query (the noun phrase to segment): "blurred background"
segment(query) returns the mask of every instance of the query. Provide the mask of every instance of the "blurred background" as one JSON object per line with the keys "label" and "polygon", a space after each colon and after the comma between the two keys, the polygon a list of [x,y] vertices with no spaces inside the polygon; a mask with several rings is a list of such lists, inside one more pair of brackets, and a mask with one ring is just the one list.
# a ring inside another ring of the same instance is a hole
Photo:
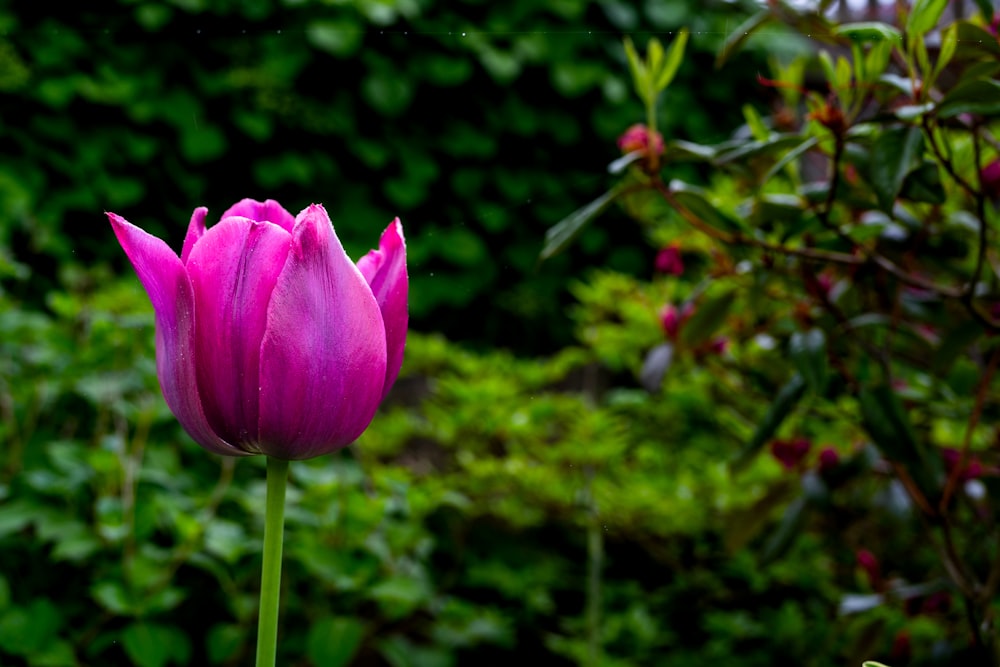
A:
{"label": "blurred background", "polygon": [[[264,461],[224,460],[202,451],[181,431],[162,401],[155,373],[152,310],[103,214],[113,211],[179,249],[193,208],[207,205],[210,221],[240,198],[275,199],[294,213],[314,202],[325,204],[351,257],[361,257],[395,215],[405,224],[411,285],[411,335],[401,379],[364,437],[340,454],[292,466],[278,664],[442,667],[532,659],[555,665],[845,665],[876,656],[906,658],[898,637],[929,648],[952,639],[962,613],[941,602],[918,619],[901,605],[844,615],[845,591],[873,592],[882,574],[859,553],[882,525],[846,511],[841,540],[776,524],[800,483],[775,457],[759,457],[734,484],[726,464],[754,425],[717,405],[719,369],[709,360],[655,395],[643,389],[635,373],[646,350],[661,339],[660,300],[634,298],[634,282],[653,280],[659,244],[617,207],[586,229],[569,252],[539,262],[545,230],[608,188],[618,135],[645,116],[629,76],[622,40],[671,42],[682,27],[691,31],[686,57],[659,110],[658,127],[667,139],[713,144],[730,138],[745,122],[744,104],[768,113],[778,94],[757,81],[775,61],[811,51],[809,41],[779,26],[753,37],[723,68],[714,66],[719,48],[764,3],[690,0],[515,0],[499,3],[482,0],[101,0],[73,6],[6,0],[0,4],[0,659],[3,665],[244,665],[253,653],[262,528]],[[891,3],[843,2],[829,5],[832,16],[880,17]],[[710,180],[705,164],[682,163],[672,173],[694,184]],[[934,556],[913,552],[910,566],[919,572]],[[848,434],[832,429],[823,440],[848,446]],[[873,488],[887,506],[902,502],[883,487]]]}

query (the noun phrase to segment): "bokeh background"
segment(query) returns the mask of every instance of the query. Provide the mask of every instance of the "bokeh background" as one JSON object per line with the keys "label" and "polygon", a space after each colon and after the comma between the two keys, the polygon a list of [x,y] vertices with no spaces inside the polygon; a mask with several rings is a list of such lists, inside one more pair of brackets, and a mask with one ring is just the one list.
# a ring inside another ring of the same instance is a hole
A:
{"label": "bokeh background", "polygon": [[[709,363],[652,396],[631,372],[661,332],[658,302],[636,303],[625,328],[608,326],[632,280],[652,278],[658,246],[623,212],[613,207],[562,255],[539,262],[545,230],[610,186],[617,137],[645,114],[632,88],[621,39],[671,41],[682,27],[692,32],[686,58],[659,110],[659,129],[666,137],[709,144],[728,139],[744,122],[743,104],[768,111],[778,93],[757,81],[772,60],[810,51],[808,40],[775,26],[717,69],[716,52],[758,4],[720,0],[575,0],[490,2],[483,0],[102,0],[74,5],[5,0],[0,12],[0,664],[35,665],[248,665],[254,642],[263,508],[263,460],[223,460],[200,450],[180,429],[162,401],[155,374],[152,311],[103,214],[112,210],[179,249],[192,209],[204,205],[217,215],[241,198],[276,199],[293,212],[323,202],[352,258],[363,255],[392,217],[401,217],[407,235],[412,332],[401,380],[359,443],[336,455],[292,466],[278,664],[440,666],[538,661],[553,665],[841,665],[892,652],[897,631],[912,621],[897,607],[862,616],[840,614],[845,592],[871,586],[857,560],[859,535],[776,534],[773,526],[798,483],[777,461],[762,455],[734,482],[726,463],[753,429],[736,415],[715,409],[720,386]],[[705,165],[680,164],[674,173],[692,182],[708,182]],[[912,634],[940,643],[943,626],[928,620]],[[914,552],[913,570],[929,567],[934,556]]]}

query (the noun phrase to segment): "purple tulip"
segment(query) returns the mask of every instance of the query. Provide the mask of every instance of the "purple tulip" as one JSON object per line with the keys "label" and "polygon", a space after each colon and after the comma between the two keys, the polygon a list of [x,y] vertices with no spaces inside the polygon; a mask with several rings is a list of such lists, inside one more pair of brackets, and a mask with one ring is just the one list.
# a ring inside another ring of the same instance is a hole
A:
{"label": "purple tulip", "polygon": [[350,444],[365,430],[400,371],[408,323],[405,242],[398,217],[382,234],[379,249],[371,251],[355,265],[346,254],[322,205],[312,205],[294,217],[276,202],[245,199],[224,212],[219,223],[206,231],[204,206],[194,210],[179,258],[164,242],[112,213],[107,213],[116,235],[152,302],[156,317],[157,371],[165,400],[186,431],[206,450],[230,456],[262,454],[285,460],[305,459],[328,453]]}

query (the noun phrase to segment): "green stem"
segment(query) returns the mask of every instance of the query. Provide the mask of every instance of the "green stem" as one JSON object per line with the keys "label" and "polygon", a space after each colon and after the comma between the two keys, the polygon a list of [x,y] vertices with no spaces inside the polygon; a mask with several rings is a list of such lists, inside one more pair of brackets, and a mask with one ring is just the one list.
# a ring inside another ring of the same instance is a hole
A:
{"label": "green stem", "polygon": [[601,664],[601,574],[603,563],[603,538],[597,504],[592,492],[593,470],[587,469],[587,493],[590,512],[590,520],[587,532],[587,565],[586,610],[588,655],[587,667],[596,667]]}
{"label": "green stem", "polygon": [[274,667],[276,660],[277,630],[283,541],[285,497],[289,461],[268,457],[267,462],[267,478],[265,523],[262,574],[259,613],[257,653],[256,667]]}

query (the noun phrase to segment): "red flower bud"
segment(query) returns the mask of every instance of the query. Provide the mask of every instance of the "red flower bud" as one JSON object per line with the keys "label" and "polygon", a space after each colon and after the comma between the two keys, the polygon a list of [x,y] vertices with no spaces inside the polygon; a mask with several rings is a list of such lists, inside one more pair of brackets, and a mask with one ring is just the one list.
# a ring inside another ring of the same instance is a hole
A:
{"label": "red flower bud", "polygon": [[825,473],[831,471],[839,465],[839,456],[836,450],[832,447],[824,447],[819,454],[819,469],[821,473]]}
{"label": "red flower bud", "polygon": [[664,151],[664,142],[662,136],[659,132],[650,133],[646,125],[642,124],[633,124],[618,138],[617,145],[624,155],[636,151],[641,151],[647,155],[651,150],[656,155],[662,155]]}
{"label": "red flower bud", "polygon": [[796,469],[807,454],[811,446],[811,442],[803,437],[791,440],[775,440],[771,442],[770,451],[773,457],[789,471]]}

